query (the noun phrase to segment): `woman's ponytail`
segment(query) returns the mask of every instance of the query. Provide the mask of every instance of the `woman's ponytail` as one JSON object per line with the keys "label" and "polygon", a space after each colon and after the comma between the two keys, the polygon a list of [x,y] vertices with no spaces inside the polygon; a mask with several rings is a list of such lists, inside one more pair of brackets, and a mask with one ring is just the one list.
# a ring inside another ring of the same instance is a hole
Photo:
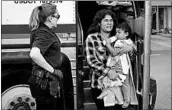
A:
{"label": "woman's ponytail", "polygon": [[52,4],[43,4],[40,6],[36,6],[38,7],[34,8],[31,14],[29,22],[29,26],[31,30],[32,31],[38,28],[40,24],[41,23],[45,23],[47,19],[47,17],[56,13],[56,5]]}
{"label": "woman's ponytail", "polygon": [[39,6],[35,8],[34,8],[31,14],[29,21],[29,26],[31,30],[32,31],[38,28],[40,23],[39,16],[40,10],[40,6]]}

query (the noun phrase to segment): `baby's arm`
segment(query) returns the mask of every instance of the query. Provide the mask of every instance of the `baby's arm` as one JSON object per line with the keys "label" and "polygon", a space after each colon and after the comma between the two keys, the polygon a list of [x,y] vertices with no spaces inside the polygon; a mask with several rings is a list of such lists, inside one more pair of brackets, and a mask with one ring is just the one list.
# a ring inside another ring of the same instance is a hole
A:
{"label": "baby's arm", "polygon": [[106,41],[106,46],[108,50],[111,54],[113,57],[117,55],[118,53],[117,49],[112,47],[111,42],[112,42],[114,41],[110,41],[112,40],[108,38]]}
{"label": "baby's arm", "polygon": [[121,52],[120,53],[120,54],[133,52],[134,51],[136,51],[136,46],[131,40],[123,41],[121,39],[121,43],[123,43],[123,47],[121,48],[123,48]]}

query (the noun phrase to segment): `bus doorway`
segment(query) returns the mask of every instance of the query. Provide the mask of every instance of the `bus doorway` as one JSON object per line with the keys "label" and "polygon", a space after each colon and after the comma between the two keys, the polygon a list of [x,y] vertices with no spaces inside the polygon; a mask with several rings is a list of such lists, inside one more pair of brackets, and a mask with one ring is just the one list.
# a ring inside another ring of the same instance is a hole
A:
{"label": "bus doorway", "polygon": [[[144,7],[144,1],[128,1],[130,2],[124,1],[114,1],[117,2],[115,6],[113,1],[112,2],[105,1],[103,5],[103,0],[102,2],[90,1],[89,2],[85,1],[78,1],[78,14],[77,14],[79,29],[81,32],[78,36],[78,40],[82,40],[77,42],[79,42],[78,47],[77,59],[81,59],[79,60],[78,61],[78,73],[80,76],[78,80],[81,81],[78,85],[78,86],[82,87],[82,90],[77,91],[79,92],[83,92],[81,93],[82,95],[80,96],[83,96],[82,101],[78,106],[79,109],[84,107],[84,110],[96,109],[96,107],[94,101],[93,101],[91,92],[90,87],[90,68],[89,68],[85,59],[84,52],[84,46],[85,40],[87,36],[87,33],[89,26],[92,22],[92,20],[97,11],[105,8],[110,9],[116,14],[118,21],[125,19],[132,29],[133,33],[132,39],[135,43],[139,49],[138,49],[136,57],[133,63],[133,70],[135,75],[133,75],[135,86],[136,84],[137,93],[139,101],[139,105],[130,109],[137,110],[142,110],[143,96],[142,92],[143,88],[143,72],[144,66],[142,61],[141,63],[141,56],[143,56],[144,51],[143,47],[144,39],[144,17],[142,16]],[[149,98],[151,99],[149,105],[150,110],[154,108],[156,97],[156,80],[150,78],[150,94],[151,94]]]}

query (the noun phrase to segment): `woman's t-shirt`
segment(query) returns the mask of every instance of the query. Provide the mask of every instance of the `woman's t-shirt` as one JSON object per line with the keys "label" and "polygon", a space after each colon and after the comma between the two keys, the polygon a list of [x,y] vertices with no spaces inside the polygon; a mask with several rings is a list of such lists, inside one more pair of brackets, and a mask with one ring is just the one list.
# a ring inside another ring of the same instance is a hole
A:
{"label": "woman's t-shirt", "polygon": [[[38,47],[40,49],[41,53],[45,59],[51,66],[55,68],[59,68],[60,67],[61,59],[61,50],[60,48],[61,44],[59,39],[53,31],[48,27],[44,24],[41,24],[39,28],[34,31],[32,31],[31,36],[31,46],[34,47]],[[33,69],[36,68],[40,68],[37,64],[33,62]]]}

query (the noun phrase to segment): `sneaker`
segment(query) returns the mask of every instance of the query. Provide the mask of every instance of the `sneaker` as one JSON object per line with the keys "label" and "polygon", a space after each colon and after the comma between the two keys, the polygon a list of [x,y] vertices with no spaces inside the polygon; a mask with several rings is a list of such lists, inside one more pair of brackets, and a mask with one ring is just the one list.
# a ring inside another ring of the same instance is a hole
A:
{"label": "sneaker", "polygon": [[130,102],[128,101],[124,101],[123,106],[122,104],[122,108],[127,108],[128,107]]}

